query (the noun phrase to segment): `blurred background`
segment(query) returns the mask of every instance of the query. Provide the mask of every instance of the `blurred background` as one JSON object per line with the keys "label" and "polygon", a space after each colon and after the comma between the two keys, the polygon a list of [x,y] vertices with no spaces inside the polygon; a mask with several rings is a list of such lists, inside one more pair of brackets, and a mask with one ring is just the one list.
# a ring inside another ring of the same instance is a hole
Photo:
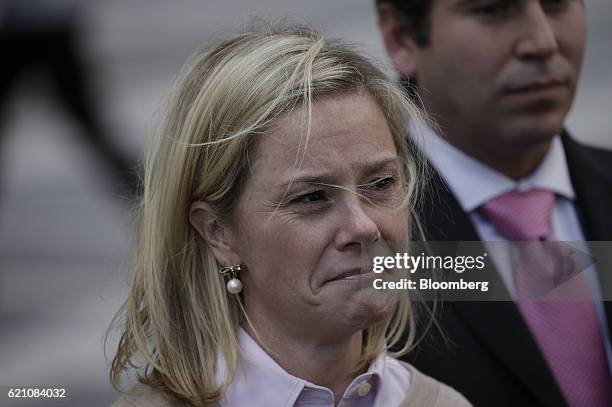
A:
{"label": "blurred background", "polygon": [[[155,113],[160,110],[174,76],[185,59],[205,41],[243,26],[253,17],[275,18],[288,17],[290,22],[310,22],[330,36],[349,39],[391,72],[377,31],[373,0],[241,0],[207,1],[185,0],[73,1],[59,0],[0,0],[1,85],[0,92],[0,391],[0,405],[108,406],[116,397],[108,382],[103,346],[104,331],[127,292],[129,255],[133,237],[128,198],[134,189],[133,169],[141,160]],[[612,98],[612,27],[612,3],[607,0],[588,0],[589,42],[581,85],[567,126],[578,139],[590,144],[612,148],[612,123],[610,105]],[[7,387],[65,387],[68,397],[60,402],[26,400],[6,401]]]}

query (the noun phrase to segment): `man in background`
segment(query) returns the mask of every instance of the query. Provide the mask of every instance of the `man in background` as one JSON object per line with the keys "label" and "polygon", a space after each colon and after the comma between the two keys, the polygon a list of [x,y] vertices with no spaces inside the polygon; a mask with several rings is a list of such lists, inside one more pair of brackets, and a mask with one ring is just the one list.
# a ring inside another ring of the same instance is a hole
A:
{"label": "man in background", "polygon": [[[425,127],[423,140],[414,139],[423,148],[434,171],[434,181],[421,215],[428,241],[611,241],[612,233],[612,152],[581,146],[562,129],[573,100],[581,68],[586,39],[585,4],[579,0],[377,0],[379,24],[389,58],[407,87],[439,124],[438,131]],[[477,406],[612,406],[612,381],[610,377],[610,340],[612,304],[596,300],[606,288],[601,276],[612,272],[599,265],[575,279],[589,290],[590,299],[574,302],[564,301],[464,302],[444,303],[437,319],[445,337],[435,332],[417,348],[411,362],[422,371],[456,388]],[[494,257],[497,272],[507,291],[520,298],[522,273],[535,273],[534,267],[502,267]]]}

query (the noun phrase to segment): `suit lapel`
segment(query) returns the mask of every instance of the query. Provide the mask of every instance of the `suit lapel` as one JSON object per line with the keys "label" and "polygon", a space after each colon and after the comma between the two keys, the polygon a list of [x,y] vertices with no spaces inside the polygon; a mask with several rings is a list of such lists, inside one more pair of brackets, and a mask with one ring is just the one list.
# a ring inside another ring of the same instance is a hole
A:
{"label": "suit lapel", "polygon": [[445,183],[433,167],[430,167],[432,177],[430,181],[429,187],[425,192],[424,204],[420,212],[424,226],[426,227],[426,236],[429,241],[479,241],[480,239],[473,225],[466,214],[463,211],[458,201],[451,193]]}
{"label": "suit lapel", "polygon": [[507,301],[498,301],[496,302],[459,302],[452,305],[456,313],[499,361],[502,366],[510,371],[518,382],[522,383],[543,406],[564,406],[565,402],[559,388],[551,374],[549,368],[513,302]]}
{"label": "suit lapel", "polygon": [[[576,195],[576,206],[586,240],[595,242],[612,241],[612,216],[611,212],[612,198],[612,152],[594,149],[578,144],[567,133],[563,131],[562,139],[566,155],[571,179]],[[592,244],[590,253],[597,262],[596,264],[600,286],[604,290],[612,289],[612,253],[602,244]],[[604,301],[604,307],[606,312],[609,332],[612,337],[612,301]]]}
{"label": "suit lapel", "polygon": [[[515,305],[510,301],[479,302],[465,301],[457,301],[452,304],[450,308],[497,359],[504,368],[509,370],[543,405],[557,406],[566,405],[543,357]],[[427,238],[431,241],[476,241],[480,240],[476,230],[456,199],[450,192],[438,174],[434,170],[431,187],[426,198],[427,206],[422,208],[421,215]],[[505,287],[497,273],[493,271],[490,277],[492,286]],[[509,298],[503,287],[504,293],[501,298]]]}
{"label": "suit lapel", "polygon": [[610,212],[612,201],[612,153],[583,146],[575,142],[565,132],[561,135],[567,159],[570,176],[576,195],[576,204],[587,241],[612,241],[612,216]]}

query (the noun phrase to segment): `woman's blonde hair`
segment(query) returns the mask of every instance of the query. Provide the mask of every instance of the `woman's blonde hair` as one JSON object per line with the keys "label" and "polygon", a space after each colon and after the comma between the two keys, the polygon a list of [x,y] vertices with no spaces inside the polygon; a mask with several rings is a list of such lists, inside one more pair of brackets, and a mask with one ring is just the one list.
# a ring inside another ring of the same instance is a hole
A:
{"label": "woman's blonde hair", "polygon": [[[238,297],[228,294],[216,260],[206,241],[189,225],[188,214],[192,201],[203,201],[218,219],[228,219],[249,171],[249,153],[254,147],[258,135],[264,134],[281,118],[298,107],[304,107],[308,113],[316,98],[362,90],[371,95],[386,117],[402,164],[410,213],[422,170],[417,152],[405,142],[408,119],[421,113],[380,70],[345,44],[325,39],[320,33],[308,28],[265,28],[237,34],[221,41],[194,55],[181,72],[175,86],[159,136],[149,155],[146,166],[144,195],[138,209],[137,236],[130,295],[112,323],[121,325],[122,335],[110,370],[111,382],[119,390],[122,373],[135,368],[140,381],[196,406],[204,406],[218,402],[229,385],[239,362],[237,327],[244,319]],[[408,298],[401,296],[393,316],[367,329],[364,338],[361,366],[367,365],[384,349],[397,344],[407,327],[410,334],[401,344],[399,353],[405,353],[414,339],[414,322]],[[223,356],[227,372],[220,387],[215,378],[218,354]]]}

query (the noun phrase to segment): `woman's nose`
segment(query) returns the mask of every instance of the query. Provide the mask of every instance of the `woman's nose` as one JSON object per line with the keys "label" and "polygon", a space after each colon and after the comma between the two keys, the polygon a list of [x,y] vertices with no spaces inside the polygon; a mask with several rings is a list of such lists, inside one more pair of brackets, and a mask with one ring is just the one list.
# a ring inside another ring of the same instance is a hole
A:
{"label": "woman's nose", "polygon": [[354,196],[347,200],[342,209],[342,215],[340,215],[338,230],[336,236],[336,245],[338,250],[343,250],[350,246],[361,247],[362,243],[368,245],[373,243],[381,238],[381,234],[378,225],[371,215],[371,209],[367,207],[359,198]]}

